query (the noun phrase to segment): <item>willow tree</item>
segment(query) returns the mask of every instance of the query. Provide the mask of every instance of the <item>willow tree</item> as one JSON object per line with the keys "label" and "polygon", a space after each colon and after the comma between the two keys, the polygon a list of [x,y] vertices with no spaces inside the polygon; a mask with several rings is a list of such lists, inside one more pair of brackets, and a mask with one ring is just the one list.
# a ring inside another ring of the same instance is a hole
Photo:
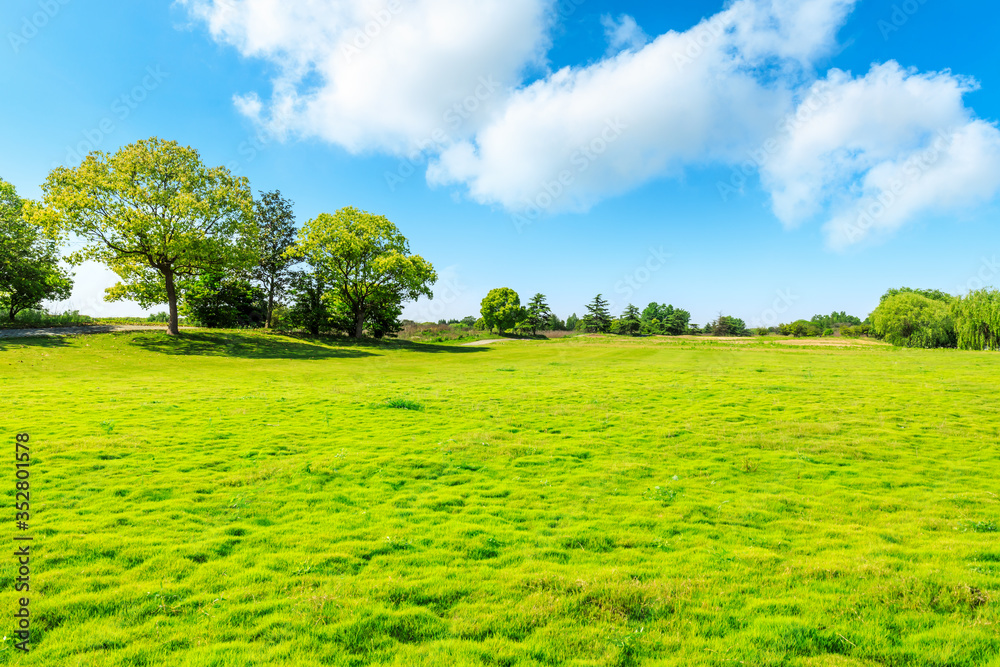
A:
{"label": "willow tree", "polygon": [[347,333],[359,339],[367,329],[377,336],[386,330],[386,317],[396,321],[402,303],[424,296],[432,297],[431,287],[438,277],[432,265],[419,255],[410,254],[409,243],[396,226],[384,216],[376,215],[347,206],[332,214],[322,214],[306,223],[300,231],[298,243],[288,251],[288,255],[304,259],[323,282],[330,287],[333,299],[345,315]]}
{"label": "willow tree", "polygon": [[987,350],[1000,351],[1000,292],[995,290],[981,289],[958,299],[954,304],[953,309],[958,348],[968,350]]}
{"label": "willow tree", "polygon": [[90,260],[103,263],[118,275],[121,281],[106,291],[106,300],[135,299],[145,308],[164,303],[169,305],[169,334],[178,335],[178,282],[208,272],[219,272],[251,262],[252,252],[243,241],[253,230],[253,198],[247,179],[234,177],[225,167],[207,168],[195,149],[153,137],[124,147],[112,155],[96,151],[89,154],[78,167],[53,169],[43,187],[45,209],[41,212],[46,225],[62,233],[75,235],[84,241],[84,247],[67,258],[75,264]]}
{"label": "willow tree", "polygon": [[872,331],[876,336],[896,346],[918,348],[955,347],[955,330],[950,303],[913,291],[901,291],[883,299],[879,306],[871,313]]}

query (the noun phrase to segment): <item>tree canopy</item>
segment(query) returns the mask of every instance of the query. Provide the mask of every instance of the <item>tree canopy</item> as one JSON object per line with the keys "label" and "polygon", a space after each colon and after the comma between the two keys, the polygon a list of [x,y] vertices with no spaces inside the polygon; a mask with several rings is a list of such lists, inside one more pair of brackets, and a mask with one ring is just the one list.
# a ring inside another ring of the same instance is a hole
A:
{"label": "tree canopy", "polygon": [[295,244],[296,237],[295,218],[292,202],[281,196],[279,191],[260,193],[260,198],[255,201],[253,235],[251,241],[255,262],[251,274],[252,278],[259,282],[265,296],[265,328],[271,328],[275,306],[289,287],[293,274],[292,267],[298,259],[287,251]]}
{"label": "tree canopy", "polygon": [[253,199],[247,180],[233,176],[225,167],[206,168],[195,149],[153,137],[125,146],[112,156],[98,151],[90,153],[77,168],[54,168],[43,187],[45,209],[41,214],[45,224],[61,233],[74,234],[83,239],[85,246],[68,257],[72,263],[93,260],[107,265],[122,281],[107,290],[107,300],[134,299],[145,307],[165,303],[169,305],[168,333],[178,334],[178,281],[212,271],[247,265],[246,245],[239,242],[251,232]]}
{"label": "tree canopy", "polygon": [[12,185],[0,179],[0,306],[10,320],[14,320],[18,313],[24,310],[40,307],[44,300],[60,300],[69,298],[72,288],[71,275],[59,265],[60,258],[57,240],[28,218],[26,214],[30,204],[20,198]]}
{"label": "tree canopy", "polygon": [[587,330],[591,332],[602,333],[610,332],[612,320],[608,307],[608,302],[604,299],[600,293],[586,306],[587,312],[583,319]]}
{"label": "tree canopy", "polygon": [[886,297],[871,315],[872,331],[876,336],[896,346],[921,348],[954,347],[956,342],[954,323],[949,303],[941,299],[933,298],[915,290],[900,290]]}
{"label": "tree canopy", "polygon": [[506,331],[514,329],[516,325],[524,319],[526,315],[525,311],[520,304],[520,297],[513,289],[506,287],[491,290],[481,302],[481,314],[487,329],[495,330],[501,335]]}
{"label": "tree canopy", "polygon": [[982,289],[972,292],[954,302],[953,309],[957,345],[960,349],[1000,351],[1000,290]]}
{"label": "tree canopy", "polygon": [[332,214],[322,214],[306,223],[300,231],[298,243],[288,252],[309,263],[335,295],[339,310],[349,318],[348,334],[360,339],[366,328],[374,335],[386,332],[387,316],[395,322],[402,303],[422,296],[433,297],[431,287],[438,277],[430,263],[418,255],[410,254],[409,243],[396,226],[384,216],[376,215],[351,207],[345,207]]}

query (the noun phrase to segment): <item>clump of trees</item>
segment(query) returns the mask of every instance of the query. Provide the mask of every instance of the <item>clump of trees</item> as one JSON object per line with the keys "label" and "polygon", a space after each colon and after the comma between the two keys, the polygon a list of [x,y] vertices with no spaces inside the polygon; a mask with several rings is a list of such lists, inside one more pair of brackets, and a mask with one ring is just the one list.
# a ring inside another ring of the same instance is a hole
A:
{"label": "clump of trees", "polygon": [[953,297],[936,290],[917,290],[904,288],[896,290],[890,290],[883,296],[879,305],[871,315],[871,331],[877,337],[895,346],[921,348],[956,347],[956,337],[954,319],[952,311]]}
{"label": "clump of trees", "polygon": [[[349,207],[313,219],[296,232],[293,204],[276,191],[264,193],[255,202],[247,179],[234,177],[225,167],[206,167],[196,150],[154,137],[126,146],[112,156],[95,150],[77,168],[55,168],[43,185],[44,205],[37,207],[34,218],[54,240],[74,235],[84,240],[84,247],[67,258],[73,264],[95,259],[119,275],[120,282],[107,290],[106,300],[134,299],[144,307],[168,304],[168,332],[177,336],[180,310],[204,326],[270,328],[276,320],[314,332],[339,331],[358,338],[366,333],[378,338],[399,331],[402,303],[430,293],[437,276],[429,261],[410,253],[407,240],[387,218]],[[36,298],[55,298],[69,289],[50,276],[48,293]],[[17,236],[3,229],[3,250]],[[36,254],[34,265],[45,266],[42,256]],[[0,197],[6,198],[7,188],[0,188]],[[8,293],[0,281],[0,296]]]}
{"label": "clump of trees", "polygon": [[47,232],[32,213],[37,213],[37,207],[31,202],[21,199],[12,185],[0,179],[0,311],[12,322],[20,312],[40,308],[43,301],[68,299],[71,293],[73,284],[71,274],[60,265],[58,237]]}
{"label": "clump of trees", "polygon": [[691,315],[688,311],[668,304],[659,304],[652,302],[641,313],[641,327],[642,333],[652,335],[681,335],[688,334]]}
{"label": "clump of trees", "polygon": [[743,320],[735,317],[722,315],[720,314],[716,320],[706,325],[704,332],[720,337],[738,337],[749,336],[750,332]]}
{"label": "clump of trees", "polygon": [[1000,351],[1000,292],[995,290],[981,289],[959,298],[953,303],[953,311],[957,345],[960,349]]}

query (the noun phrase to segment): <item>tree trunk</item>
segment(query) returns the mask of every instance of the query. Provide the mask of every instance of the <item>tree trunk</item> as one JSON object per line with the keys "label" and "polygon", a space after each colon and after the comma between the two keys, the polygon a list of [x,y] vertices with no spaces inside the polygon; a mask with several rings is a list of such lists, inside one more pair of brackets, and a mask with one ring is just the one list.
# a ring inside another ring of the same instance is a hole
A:
{"label": "tree trunk", "polygon": [[269,290],[268,299],[266,318],[265,329],[270,329],[272,324],[272,319],[274,307],[274,286],[272,282]]}
{"label": "tree trunk", "polygon": [[360,339],[363,334],[365,315],[364,311],[359,311],[355,317],[355,327],[354,338]]}
{"label": "tree trunk", "polygon": [[164,274],[169,310],[168,335],[179,335],[177,300],[176,290],[174,280],[174,275],[172,271],[166,271]]}

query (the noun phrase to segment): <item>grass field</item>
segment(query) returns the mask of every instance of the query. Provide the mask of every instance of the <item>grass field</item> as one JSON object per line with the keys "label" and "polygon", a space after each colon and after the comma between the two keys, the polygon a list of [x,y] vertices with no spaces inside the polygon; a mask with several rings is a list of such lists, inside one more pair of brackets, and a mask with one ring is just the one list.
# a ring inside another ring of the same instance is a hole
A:
{"label": "grass field", "polygon": [[[1000,459],[999,356],[950,350],[900,350],[874,345],[796,347],[765,341],[582,338],[473,347],[395,343],[353,346],[254,334],[195,332],[175,340],[158,333],[0,341],[1,437],[9,449],[7,535],[13,534],[13,433],[32,434],[32,652],[25,656],[2,641],[0,664],[117,666],[370,665],[1000,665]],[[16,608],[12,546],[0,560],[3,614]]]}

